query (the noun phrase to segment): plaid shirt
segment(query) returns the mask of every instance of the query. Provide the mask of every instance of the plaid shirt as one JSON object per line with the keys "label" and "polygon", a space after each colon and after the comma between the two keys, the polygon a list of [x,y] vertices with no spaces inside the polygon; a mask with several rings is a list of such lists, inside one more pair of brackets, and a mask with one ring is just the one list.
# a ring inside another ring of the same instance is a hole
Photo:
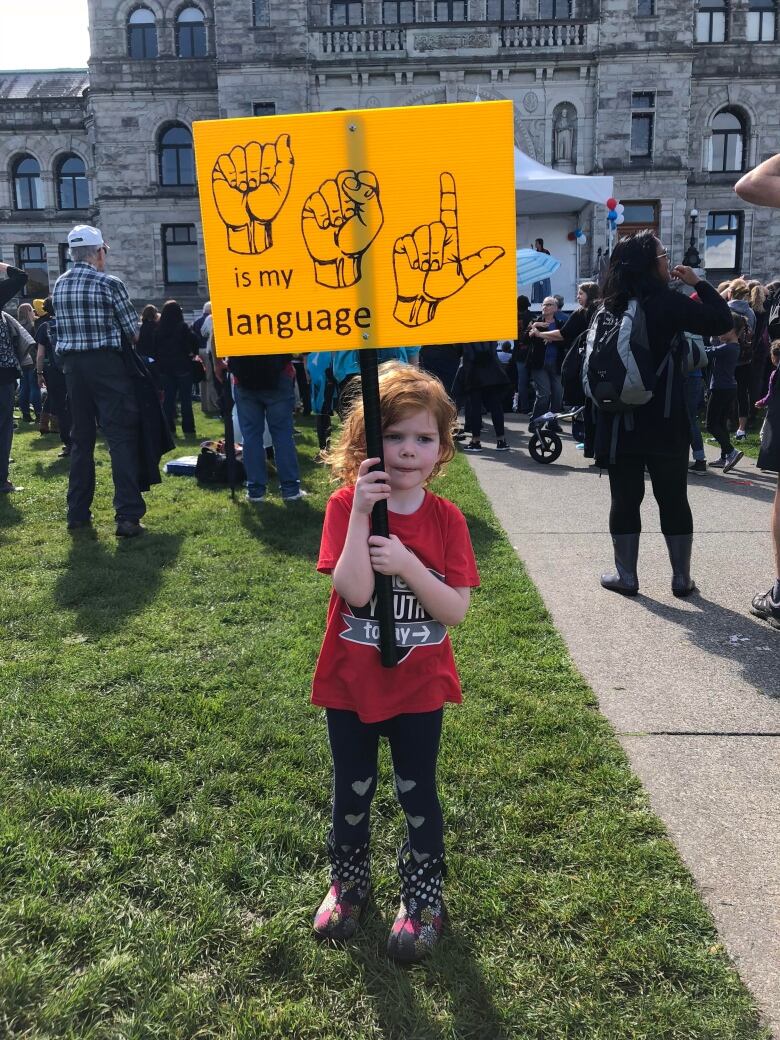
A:
{"label": "plaid shirt", "polygon": [[121,350],[122,344],[121,335],[123,331],[131,342],[137,333],[138,319],[124,284],[118,278],[98,271],[89,263],[79,262],[57,279],[52,295],[54,307],[57,318],[57,353],[81,352],[99,349]]}

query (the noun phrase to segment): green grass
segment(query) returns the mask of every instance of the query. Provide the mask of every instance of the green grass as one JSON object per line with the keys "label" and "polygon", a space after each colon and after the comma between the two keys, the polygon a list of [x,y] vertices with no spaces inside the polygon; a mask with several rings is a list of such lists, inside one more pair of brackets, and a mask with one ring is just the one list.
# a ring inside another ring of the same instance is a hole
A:
{"label": "green grass", "polygon": [[55,461],[56,443],[24,429],[15,440],[13,477],[25,490],[0,502],[0,783],[0,1037],[86,1040],[214,1038],[559,1040],[755,1040],[766,1035],[687,874],[628,765],[462,456],[439,485],[468,515],[483,581],[464,624],[453,634],[466,702],[447,711],[440,772],[450,870],[447,891],[452,927],[430,963],[407,970],[388,963],[383,949],[398,897],[392,863],[403,834],[385,751],[374,816],[376,900],[357,939],[339,950],[316,944],[310,936],[311,917],[326,888],[325,834],[329,812],[330,767],[322,713],[308,704],[308,688],[323,628],[329,583],[314,567],[328,483],[311,459],[316,448],[311,421],[302,420],[300,445],[309,500],[285,508],[277,496],[258,509],[182,478],[168,478],[148,495],[148,535],[119,545],[112,534],[108,456],[99,450],[97,536],[69,537],[63,526],[67,463]]}

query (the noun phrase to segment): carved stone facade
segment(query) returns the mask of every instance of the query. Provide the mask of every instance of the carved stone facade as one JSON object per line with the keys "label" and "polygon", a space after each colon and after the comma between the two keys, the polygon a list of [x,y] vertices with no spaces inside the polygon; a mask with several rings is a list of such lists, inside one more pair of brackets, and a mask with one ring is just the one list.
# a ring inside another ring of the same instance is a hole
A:
{"label": "carved stone facade", "polygon": [[[63,267],[66,230],[78,221],[98,222],[112,247],[111,269],[125,279],[139,305],[174,295],[191,308],[207,296],[196,187],[185,183],[162,184],[161,141],[170,128],[190,128],[194,120],[244,116],[274,108],[277,113],[509,98],[515,104],[515,143],[533,159],[568,172],[613,174],[616,194],[637,222],[654,224],[678,263],[691,235],[690,210],[697,208],[696,246],[722,266],[707,271],[714,279],[743,269],[767,280],[775,275],[780,232],[770,211],[743,206],[732,190],[740,172],[780,150],[780,91],[774,42],[749,42],[749,0],[731,0],[727,43],[696,40],[696,1],[655,0],[653,16],[638,17],[636,0],[572,0],[570,20],[540,21],[538,0],[518,0],[519,18],[495,22],[493,0],[468,0],[468,22],[436,22],[433,0],[416,0],[414,24],[389,24],[389,3],[332,0],[89,0],[92,58],[87,72],[0,74],[0,256],[14,263],[27,246],[43,247],[51,283]],[[589,237],[580,257],[580,273],[592,271],[607,240],[603,209],[591,206],[579,215],[557,218],[572,230],[578,221]],[[78,210],[62,209],[59,172],[64,155],[83,160],[89,187],[89,204]],[[156,56],[129,57],[128,19],[143,5],[155,18]],[[204,57],[181,56],[178,22],[184,7],[197,7],[203,14]],[[40,208],[21,208],[14,174],[23,156],[32,156],[40,166]],[[544,231],[544,221],[524,217],[520,199],[519,244]],[[464,146],[488,149],[489,142],[464,142]],[[186,241],[165,240],[174,228]]]}

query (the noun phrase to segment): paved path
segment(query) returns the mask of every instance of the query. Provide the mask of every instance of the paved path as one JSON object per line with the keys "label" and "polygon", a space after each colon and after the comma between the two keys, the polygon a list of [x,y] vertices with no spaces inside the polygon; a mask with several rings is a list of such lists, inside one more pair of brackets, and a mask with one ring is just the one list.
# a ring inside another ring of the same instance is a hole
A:
{"label": "paved path", "polygon": [[768,527],[776,477],[761,473],[748,458],[729,474],[712,471],[688,480],[696,532],[692,572],[702,593],[679,601],[670,594],[670,568],[649,483],[643,509],[643,533],[639,558],[640,596],[630,599],[601,590],[597,577],[612,561],[608,529],[609,489],[606,474],[601,478],[566,435],[562,457],[549,467],[534,463],[527,451],[526,422],[507,416],[510,453],[497,453],[487,446],[482,455],[470,457],[478,479],[543,598],[576,663],[598,696],[601,712],[611,721],[634,769],[698,885],[732,958],[780,1040],[780,634],[747,613],[752,594],[767,589],[773,576]]}

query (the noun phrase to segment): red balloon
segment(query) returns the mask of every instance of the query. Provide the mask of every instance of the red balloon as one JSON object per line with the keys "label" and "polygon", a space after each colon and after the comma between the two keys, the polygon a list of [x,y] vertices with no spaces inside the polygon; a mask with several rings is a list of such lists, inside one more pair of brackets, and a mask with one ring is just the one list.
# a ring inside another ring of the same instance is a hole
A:
{"label": "red balloon", "polygon": [[614,198],[610,197],[606,203],[608,209],[614,209],[618,206],[618,201]]}
{"label": "red balloon", "polygon": [[576,237],[574,232],[569,232],[567,236],[567,237],[569,241],[573,241]]}

